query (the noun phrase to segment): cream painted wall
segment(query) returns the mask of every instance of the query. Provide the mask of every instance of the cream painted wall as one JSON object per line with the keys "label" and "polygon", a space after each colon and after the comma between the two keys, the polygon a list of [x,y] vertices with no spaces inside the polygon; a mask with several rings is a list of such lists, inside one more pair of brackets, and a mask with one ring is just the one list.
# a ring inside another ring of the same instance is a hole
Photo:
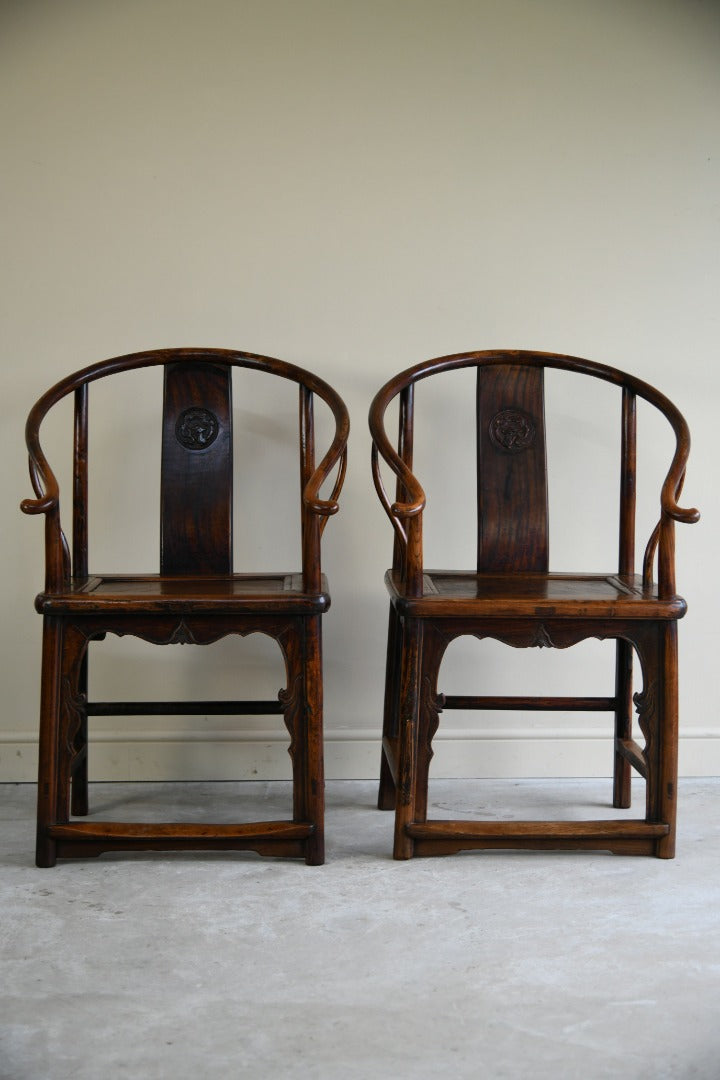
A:
{"label": "cream painted wall", "polygon": [[[42,526],[16,509],[28,491],[22,437],[23,417],[41,392],[65,373],[98,359],[147,347],[194,344],[247,348],[308,366],[331,381],[347,401],[354,424],[342,514],[327,527],[324,552],[335,603],[325,623],[327,768],[329,776],[375,776],[378,761],[386,612],[383,578],[392,538],[370,482],[366,412],[373,393],[390,375],[418,360],[463,349],[508,346],[571,352],[628,369],[664,390],[685,412],[695,437],[684,501],[703,509],[702,524],[678,529],[678,578],[691,610],[681,629],[681,769],[688,774],[720,772],[716,602],[717,491],[720,7],[701,0],[365,0],[361,2],[198,0],[6,0],[0,7],[0,107],[2,143],[2,546],[4,573],[0,779],[34,778],[41,626],[31,601],[41,582]],[[97,721],[92,770],[97,778],[287,776],[284,735],[268,722],[210,720]],[[96,445],[110,460],[93,484],[97,536],[95,566],[152,569],[156,548],[156,386],[143,383],[95,400]],[[449,714],[437,743],[436,772],[452,775],[608,774],[612,758],[606,719],[499,715],[477,718]],[[235,693],[232,677],[242,672],[261,695],[280,686],[280,664],[269,642],[230,640],[208,650],[156,649],[125,639],[96,646],[94,668],[96,694]],[[597,447],[607,398],[558,387],[560,418],[551,429],[554,568],[569,568],[576,556],[577,523],[590,529],[589,557],[599,570],[613,565],[615,542],[595,524],[614,480]],[[591,642],[567,653],[522,652],[464,640],[448,655],[445,687],[457,690],[509,680],[520,688],[608,693],[610,646]],[[442,481],[441,452],[462,441],[465,385],[455,406],[448,385],[437,392],[445,427],[421,452],[422,479],[450,519],[429,524],[428,552],[435,565],[471,557],[473,520],[451,505],[461,480]],[[290,452],[291,402],[271,426],[261,418],[261,400],[248,388],[240,412],[268,459]],[[238,546],[256,565],[298,562],[285,531],[246,551],[247,533],[239,528]],[[648,420],[648,468],[666,464],[668,445]],[[594,475],[590,502],[581,507],[577,484],[583,459]],[[117,523],[108,516],[111,490],[126,502]],[[123,459],[137,466],[144,486],[123,477]],[[154,434],[139,442],[146,419]]]}

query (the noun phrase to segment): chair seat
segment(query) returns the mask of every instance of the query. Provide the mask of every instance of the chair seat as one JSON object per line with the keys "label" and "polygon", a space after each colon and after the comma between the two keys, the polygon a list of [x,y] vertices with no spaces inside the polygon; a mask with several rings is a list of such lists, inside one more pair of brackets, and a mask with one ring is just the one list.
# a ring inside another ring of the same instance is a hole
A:
{"label": "chair seat", "polygon": [[105,613],[150,613],[243,614],[284,613],[301,615],[322,613],[330,607],[330,599],[326,577],[322,575],[321,590],[318,594],[304,592],[301,573],[271,573],[209,576],[115,575],[92,575],[80,581],[72,582],[68,590],[57,593],[40,593],[36,599],[36,609],[43,614],[57,614],[62,612]]}
{"label": "chair seat", "polygon": [[557,618],[599,618],[678,619],[686,613],[686,603],[681,596],[659,599],[656,585],[644,590],[640,575],[544,573],[485,573],[426,570],[423,575],[423,596],[414,598],[406,597],[399,577],[388,571],[385,580],[394,604],[401,614],[418,617]]}

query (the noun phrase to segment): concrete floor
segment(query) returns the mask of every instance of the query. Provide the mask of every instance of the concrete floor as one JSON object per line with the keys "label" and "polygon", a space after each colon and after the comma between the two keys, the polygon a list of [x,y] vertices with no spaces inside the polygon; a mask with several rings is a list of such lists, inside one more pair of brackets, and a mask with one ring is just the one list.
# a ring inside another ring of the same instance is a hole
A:
{"label": "concrete floor", "polygon": [[[34,787],[0,786],[1,934],[0,1075],[4,1080],[188,1080],[243,1077],[363,1080],[367,1078],[631,1078],[679,1080],[720,1078],[720,780],[682,781],[678,856],[674,862],[591,853],[488,852],[400,863],[390,861],[392,815],[374,811],[375,783],[346,781],[327,784],[328,861],[323,868],[241,854],[110,856],[37,871],[32,863]],[[181,800],[189,814],[200,805],[212,806],[208,819],[230,818],[233,804],[266,804],[253,817],[283,816],[288,802],[288,784],[93,785],[93,806],[105,816],[128,817],[173,817]],[[512,807],[518,816],[546,813],[552,800],[604,817],[609,781],[437,781],[430,790],[437,817]]]}

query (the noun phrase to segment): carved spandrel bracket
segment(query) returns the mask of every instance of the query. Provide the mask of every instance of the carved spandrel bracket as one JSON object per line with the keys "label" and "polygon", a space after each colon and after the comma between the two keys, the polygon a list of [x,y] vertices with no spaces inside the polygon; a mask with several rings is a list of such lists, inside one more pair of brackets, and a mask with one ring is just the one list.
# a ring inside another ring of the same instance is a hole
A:
{"label": "carved spandrel bracket", "polygon": [[555,645],[545,625],[541,623],[538,626],[535,635],[530,643],[530,647],[547,648],[554,648]]}
{"label": "carved spandrel bracket", "polygon": [[302,674],[298,674],[287,688],[279,691],[278,698],[283,710],[283,718],[290,737],[290,743],[288,747],[288,752],[294,764],[298,745],[298,722],[301,710],[302,688],[303,679]]}
{"label": "carved spandrel bracket", "polygon": [[421,686],[420,707],[422,714],[422,725],[420,729],[424,731],[426,743],[425,752],[426,752],[428,764],[433,756],[432,741],[439,727],[439,719],[445,703],[445,695],[434,692],[432,679],[428,676],[424,676]]}
{"label": "carved spandrel bracket", "polygon": [[645,740],[644,757],[648,760],[653,748],[653,733],[655,728],[657,696],[655,682],[651,680],[645,688],[633,695],[633,700],[638,716],[638,724]]}
{"label": "carved spandrel bracket", "polygon": [[193,632],[187,624],[184,619],[181,619],[167,642],[169,644],[199,644]]}
{"label": "carved spandrel bracket", "polygon": [[86,694],[76,692],[71,679],[66,676],[62,680],[61,698],[63,711],[66,718],[65,729],[65,740],[70,767],[85,744],[81,734],[85,717],[87,698]]}

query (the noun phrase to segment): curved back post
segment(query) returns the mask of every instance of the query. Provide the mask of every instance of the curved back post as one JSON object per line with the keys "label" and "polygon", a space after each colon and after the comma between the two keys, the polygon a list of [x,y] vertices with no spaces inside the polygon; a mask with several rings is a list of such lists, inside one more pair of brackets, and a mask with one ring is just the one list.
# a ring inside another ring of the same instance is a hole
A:
{"label": "curved back post", "polygon": [[[634,573],[636,397],[646,400],[663,414],[673,429],[676,441],[675,450],[660,492],[660,519],[647,544],[643,567],[644,586],[649,589],[656,550],[658,558],[658,591],[663,599],[675,594],[674,527],[676,521],[692,523],[699,519],[698,509],[681,507],[678,502],[682,489],[690,446],[689,430],[684,418],[672,402],[648,383],[612,367],[568,355],[516,350],[494,350],[449,355],[423,362],[405,370],[386,383],[376,394],[370,407],[369,422],[372,439],[372,469],[376,490],[395,531],[395,552],[393,570],[408,596],[422,596],[423,553],[422,519],[426,501],[425,493],[412,468],[413,418],[413,389],[416,383],[442,372],[471,367],[479,369],[497,366],[553,368],[591,376],[619,386],[622,391],[622,450],[619,572],[625,574]],[[401,397],[400,418],[401,435],[397,451],[385,431],[385,413],[389,404],[399,393]],[[381,474],[381,458],[396,476],[396,500],[391,501],[384,486]]]}
{"label": "curved back post", "polygon": [[[38,400],[27,417],[26,434],[30,475],[35,497],[21,502],[21,509],[27,514],[46,514],[46,592],[56,592],[68,587],[72,577],[81,578],[87,575],[87,443],[88,385],[100,379],[131,370],[188,362],[259,370],[294,382],[299,386],[303,589],[309,592],[320,592],[321,586],[320,538],[328,518],[337,512],[339,496],[345,476],[349,420],[347,410],[339,395],[324,381],[307,370],[274,358],[241,351],[205,348],[183,348],[142,352],[114,358],[91,365],[59,381]],[[69,394],[75,395],[75,447],[73,477],[73,559],[61,525],[59,484],[43,451],[40,440],[40,426],[50,409]],[[319,464],[315,464],[313,401],[315,394],[328,405],[335,419],[335,431],[331,444]],[[329,499],[320,498],[320,490],[336,466],[338,471]]]}

